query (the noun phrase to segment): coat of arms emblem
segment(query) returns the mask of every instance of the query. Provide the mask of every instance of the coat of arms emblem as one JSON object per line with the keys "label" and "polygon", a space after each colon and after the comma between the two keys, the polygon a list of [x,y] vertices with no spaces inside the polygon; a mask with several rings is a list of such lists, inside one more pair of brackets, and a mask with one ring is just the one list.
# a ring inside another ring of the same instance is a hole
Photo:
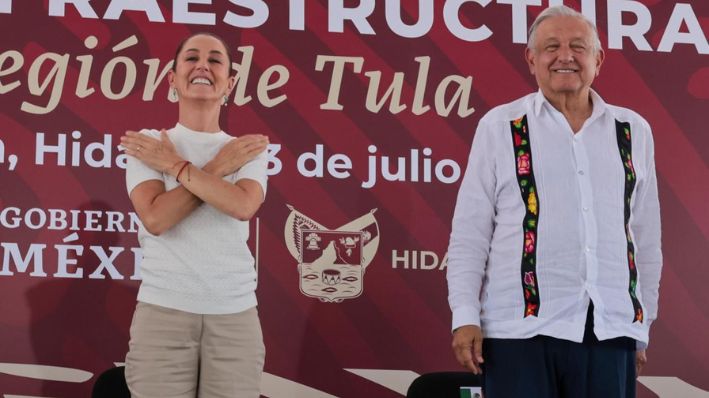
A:
{"label": "coat of arms emblem", "polygon": [[363,292],[363,282],[365,271],[376,253],[379,243],[379,230],[374,214],[376,209],[334,230],[328,229],[290,206],[287,206],[291,211],[286,221],[285,230],[285,241],[290,253],[298,262],[299,286],[302,293],[306,296],[316,298],[324,302],[341,302],[345,299],[357,298]]}

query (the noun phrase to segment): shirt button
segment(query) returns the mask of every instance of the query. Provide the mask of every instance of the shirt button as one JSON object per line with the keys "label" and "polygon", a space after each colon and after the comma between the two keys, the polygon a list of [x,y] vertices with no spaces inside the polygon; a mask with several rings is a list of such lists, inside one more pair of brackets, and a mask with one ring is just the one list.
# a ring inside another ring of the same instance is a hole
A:
{"label": "shirt button", "polygon": [[583,211],[586,212],[590,209],[587,207],[583,207]]}
{"label": "shirt button", "polygon": [[590,250],[590,247],[587,247],[585,248],[585,252],[588,252],[586,253],[590,252],[591,248]]}
{"label": "shirt button", "polygon": [[578,173],[580,175],[584,175],[584,171],[583,170],[579,170]]}

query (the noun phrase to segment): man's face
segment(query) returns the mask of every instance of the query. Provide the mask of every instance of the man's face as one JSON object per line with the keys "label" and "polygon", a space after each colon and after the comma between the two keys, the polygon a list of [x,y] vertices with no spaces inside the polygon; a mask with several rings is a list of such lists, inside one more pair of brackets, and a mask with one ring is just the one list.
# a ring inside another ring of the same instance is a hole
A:
{"label": "man's face", "polygon": [[603,51],[594,49],[594,34],[592,28],[580,18],[568,16],[555,16],[547,19],[538,25],[534,42],[531,49],[526,50],[526,58],[531,72],[535,77],[539,86],[546,97],[573,96],[587,96],[590,87],[594,79],[598,74],[604,57]]}

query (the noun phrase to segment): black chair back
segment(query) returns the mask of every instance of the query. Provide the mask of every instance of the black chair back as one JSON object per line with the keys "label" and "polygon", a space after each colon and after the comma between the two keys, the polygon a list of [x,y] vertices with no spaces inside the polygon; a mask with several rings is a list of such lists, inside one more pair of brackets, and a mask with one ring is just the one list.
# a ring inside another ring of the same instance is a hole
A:
{"label": "black chair back", "polygon": [[131,396],[125,380],[125,366],[114,367],[103,372],[96,380],[93,387],[91,398],[130,398]]}
{"label": "black chair back", "polygon": [[469,389],[461,391],[461,387],[480,387],[481,383],[480,376],[467,372],[437,372],[435,373],[429,373],[421,375],[414,380],[407,391],[406,398],[459,398],[464,397],[479,398],[478,393],[468,393]]}

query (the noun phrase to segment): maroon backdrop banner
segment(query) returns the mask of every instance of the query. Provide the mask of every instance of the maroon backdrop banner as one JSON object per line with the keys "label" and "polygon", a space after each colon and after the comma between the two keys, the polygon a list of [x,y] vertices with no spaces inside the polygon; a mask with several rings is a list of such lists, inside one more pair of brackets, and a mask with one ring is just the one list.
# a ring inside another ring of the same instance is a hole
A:
{"label": "maroon backdrop banner", "polygon": [[[128,129],[174,127],[178,107],[169,100],[165,76],[178,42],[191,32],[210,31],[224,37],[233,51],[237,85],[228,107],[223,109],[221,125],[229,134],[264,133],[270,137],[267,199],[251,225],[250,244],[257,258],[259,307],[267,352],[262,395],[269,397],[401,397],[416,374],[459,369],[450,349],[450,316],[445,279],[446,252],[455,200],[477,122],[491,108],[537,90],[523,57],[528,23],[554,0],[361,0],[258,0],[42,1],[0,0],[0,301],[0,396],[88,397],[97,374],[124,361],[140,274],[141,253],[136,238],[138,222],[125,191],[125,155],[118,149],[119,137]],[[709,108],[709,1],[583,0],[564,2],[596,20],[607,58],[593,87],[609,102],[637,110],[653,127],[662,214],[664,265],[661,284],[659,318],[653,325],[646,369],[639,381],[639,397],[709,397],[709,137],[706,119]],[[342,248],[350,257],[324,271],[313,262],[329,244]]]}

